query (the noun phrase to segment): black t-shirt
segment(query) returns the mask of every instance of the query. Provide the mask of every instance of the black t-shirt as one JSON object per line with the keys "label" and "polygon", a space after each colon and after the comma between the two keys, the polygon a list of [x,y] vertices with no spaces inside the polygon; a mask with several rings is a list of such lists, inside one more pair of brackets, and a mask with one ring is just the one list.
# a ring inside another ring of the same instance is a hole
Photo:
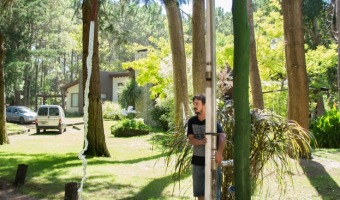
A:
{"label": "black t-shirt", "polygon": [[[195,117],[190,118],[188,122],[187,137],[189,134],[193,134],[195,139],[201,140],[204,139],[205,135],[205,120],[201,121],[198,118],[198,116],[193,116]],[[205,146],[203,145],[201,146],[194,146],[193,149],[193,154],[191,162],[192,164],[204,166],[205,164]],[[223,133],[223,131],[221,125],[217,123],[217,133]]]}

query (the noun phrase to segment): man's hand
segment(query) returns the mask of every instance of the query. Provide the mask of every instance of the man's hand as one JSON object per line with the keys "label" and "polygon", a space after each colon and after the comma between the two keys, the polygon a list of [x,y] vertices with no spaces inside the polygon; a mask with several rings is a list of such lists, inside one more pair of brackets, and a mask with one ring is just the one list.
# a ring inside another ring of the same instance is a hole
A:
{"label": "man's hand", "polygon": [[206,136],[203,140],[199,140],[201,141],[201,145],[206,145],[207,141]]}
{"label": "man's hand", "polygon": [[221,163],[223,159],[222,152],[216,151],[215,158],[216,158],[216,162],[217,164],[221,164]]}

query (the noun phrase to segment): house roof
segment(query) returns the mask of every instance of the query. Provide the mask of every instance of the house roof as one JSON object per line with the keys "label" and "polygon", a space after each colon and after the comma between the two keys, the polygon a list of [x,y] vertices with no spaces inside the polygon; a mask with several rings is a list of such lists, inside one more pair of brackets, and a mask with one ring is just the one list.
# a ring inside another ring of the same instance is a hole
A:
{"label": "house roof", "polygon": [[77,84],[79,84],[79,79],[76,80],[62,86],[61,87],[62,90],[66,90],[71,87]]}
{"label": "house roof", "polygon": [[120,77],[124,77],[129,76],[129,72],[116,72],[109,74],[109,77],[115,78]]}
{"label": "house roof", "polygon": [[[112,72],[100,71],[106,73],[111,78],[126,77],[130,76],[129,75],[129,72]],[[79,79],[76,79],[78,80],[73,81],[62,86],[61,87],[62,90],[66,90],[71,87],[77,84],[79,84]]]}

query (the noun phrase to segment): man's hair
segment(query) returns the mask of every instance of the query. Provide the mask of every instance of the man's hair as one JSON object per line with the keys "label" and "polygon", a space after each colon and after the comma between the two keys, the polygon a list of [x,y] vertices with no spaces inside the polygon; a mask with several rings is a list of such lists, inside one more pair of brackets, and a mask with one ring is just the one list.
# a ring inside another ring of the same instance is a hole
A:
{"label": "man's hair", "polygon": [[199,95],[195,95],[192,100],[195,101],[196,100],[200,100],[201,101],[203,105],[205,105],[206,99],[204,95],[202,94],[197,94]]}

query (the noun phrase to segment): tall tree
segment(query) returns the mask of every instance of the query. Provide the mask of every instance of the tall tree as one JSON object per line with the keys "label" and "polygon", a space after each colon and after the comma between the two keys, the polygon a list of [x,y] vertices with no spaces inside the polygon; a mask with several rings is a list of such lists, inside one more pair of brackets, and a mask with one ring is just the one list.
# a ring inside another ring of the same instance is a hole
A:
{"label": "tall tree", "polygon": [[[339,32],[340,28],[340,0],[336,0],[336,25],[338,32],[337,30],[337,35],[338,51],[338,62],[337,66],[338,68],[337,72],[338,76],[338,93],[339,103],[340,101],[340,30]],[[337,106],[340,107],[340,104]]]}
{"label": "tall tree", "polygon": [[174,113],[175,113],[174,120],[176,130],[183,126],[183,116],[189,116],[189,105],[188,88],[186,74],[186,60],[184,42],[182,22],[179,7],[177,0],[164,0],[167,16],[171,47],[173,66],[173,77],[175,92],[175,104]]}
{"label": "tall tree", "polygon": [[4,83],[5,85],[4,78],[4,67],[3,63],[4,57],[5,55],[3,46],[4,40],[4,38],[1,32],[0,33],[0,145],[2,145],[10,142],[7,134],[6,124],[6,120],[5,113],[6,115],[5,106],[6,103],[5,98],[5,90]]}
{"label": "tall tree", "polygon": [[201,94],[205,93],[205,79],[206,56],[205,41],[205,0],[193,0],[193,4],[192,27],[193,28],[192,35],[193,52],[192,59],[192,70],[193,86],[193,90],[194,94]]}
{"label": "tall tree", "polygon": [[[306,65],[305,59],[304,42],[304,35],[302,15],[302,0],[284,0],[281,2],[282,6],[284,26],[285,49],[286,65],[288,85],[288,119],[294,120],[298,123],[304,128],[308,130],[309,124],[309,100],[308,87]],[[306,153],[310,151],[300,144],[302,156],[310,156]]]}
{"label": "tall tree", "polygon": [[247,14],[247,0],[233,0],[232,12],[233,14],[234,40],[234,76],[233,82],[234,88],[233,93],[235,113],[235,123],[234,154],[235,184],[236,192],[235,190],[236,199],[249,200],[251,199],[250,169],[250,120],[249,97],[249,92],[248,88],[249,82],[249,34],[249,30]]}
{"label": "tall tree", "polygon": [[250,68],[249,66],[250,72],[250,81],[253,104],[254,109],[255,108],[264,109],[264,105],[262,89],[261,80],[258,66],[255,36],[254,27],[253,13],[252,4],[252,0],[247,0],[247,6],[248,18],[250,33]]}
{"label": "tall tree", "polygon": [[[6,103],[5,96],[5,91],[4,70],[4,61],[5,57],[4,42],[5,39],[1,28],[0,30],[0,145],[7,144],[9,143],[9,140],[6,127],[6,114],[5,107]],[[4,0],[0,2],[0,7],[2,11],[0,11],[0,19],[2,20],[3,11],[13,3],[13,1],[11,0]]]}
{"label": "tall tree", "polygon": [[110,155],[105,142],[105,137],[103,125],[102,110],[101,98],[100,93],[100,73],[99,64],[98,45],[99,47],[98,38],[98,18],[97,14],[99,10],[98,0],[84,0],[82,9],[83,17],[83,81],[83,88],[85,88],[86,80],[89,73],[87,69],[87,63],[86,61],[89,54],[89,36],[90,24],[92,20],[94,23],[93,53],[92,60],[92,73],[89,86],[89,92],[88,96],[84,96],[84,99],[87,98],[89,102],[88,113],[88,134],[87,132],[88,147],[84,154],[94,156],[102,156],[109,157]]}

